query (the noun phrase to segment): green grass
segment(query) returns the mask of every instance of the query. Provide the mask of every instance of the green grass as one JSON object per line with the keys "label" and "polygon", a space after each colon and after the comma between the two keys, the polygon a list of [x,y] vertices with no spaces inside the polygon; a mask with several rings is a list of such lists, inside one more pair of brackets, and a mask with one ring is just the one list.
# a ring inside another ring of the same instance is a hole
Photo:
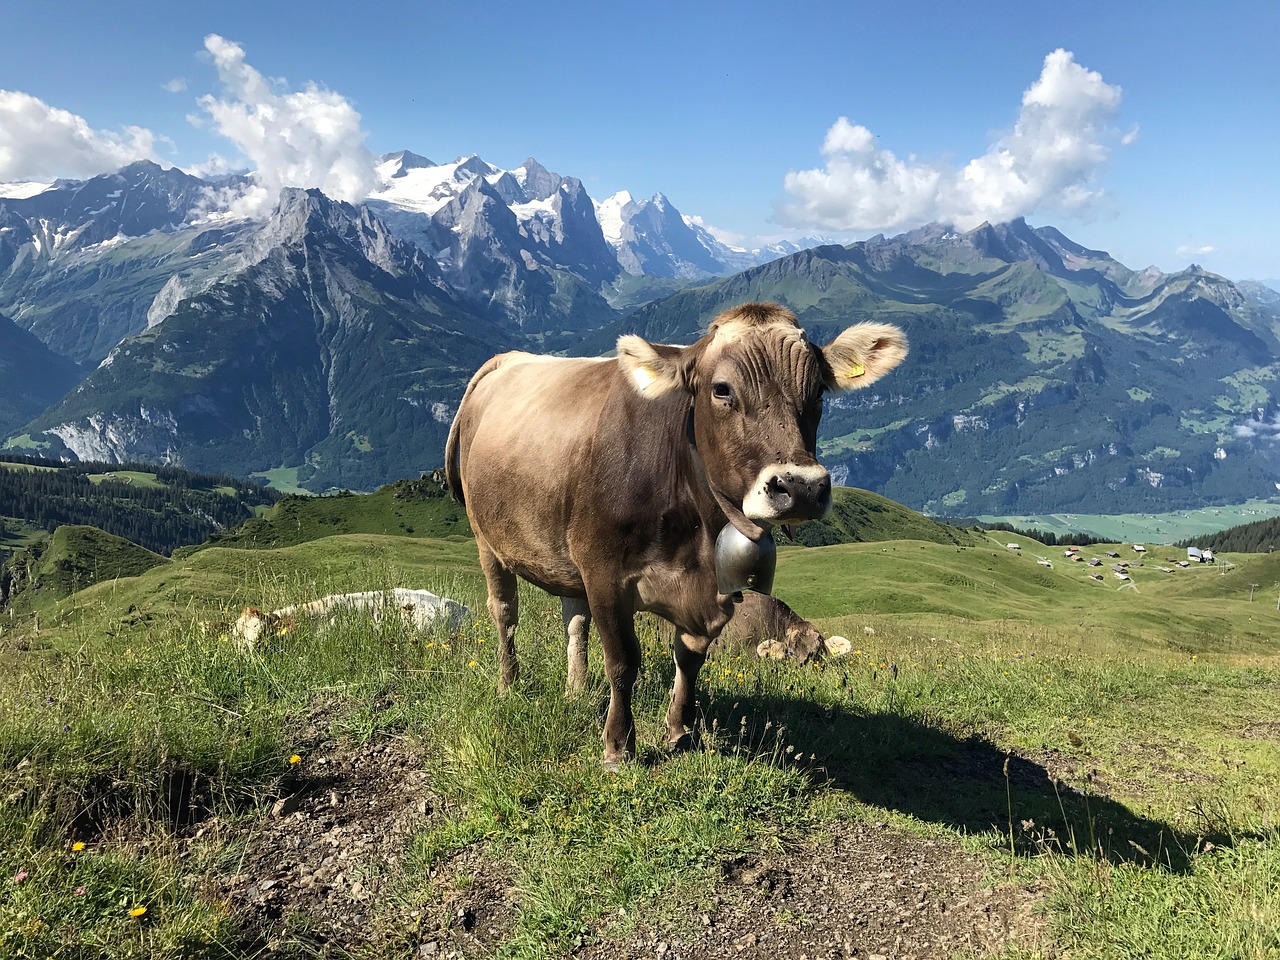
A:
{"label": "green grass", "polygon": [[40,451],[48,449],[52,444],[48,441],[36,440],[27,434],[22,434],[10,438],[4,442],[0,449],[29,451]]}
{"label": "green grass", "polygon": [[[665,646],[646,619],[640,631],[645,665],[634,700],[641,762],[615,775],[601,771],[598,706],[606,688],[595,644],[589,695],[568,700],[557,602],[522,588],[521,681],[510,695],[497,697],[493,629],[484,615],[447,642],[351,623],[323,633],[303,628],[244,657],[195,622],[247,602],[273,607],[331,592],[403,585],[431,588],[484,611],[474,544],[360,533],[267,550],[209,548],[133,578],[82,590],[64,603],[28,653],[0,644],[0,954],[43,956],[251,956],[250,929],[222,901],[202,896],[203,880],[235,851],[174,839],[188,820],[255,818],[283,783],[306,789],[326,776],[297,738],[301,717],[326,717],[321,735],[342,743],[415,741],[442,814],[427,820],[369,913],[362,956],[408,956],[417,946],[410,914],[443,902],[450,858],[467,849],[502,864],[515,888],[512,928],[497,952],[504,957],[566,956],[618,926],[619,911],[677,933],[714,895],[724,864],[745,856],[763,856],[843,820],[872,820],[981,852],[1004,882],[1035,885],[1047,896],[1046,937],[1056,956],[1276,957],[1280,911],[1280,754],[1275,741],[1280,704],[1280,613],[1245,599],[1248,583],[1280,574],[1280,558],[1239,556],[1227,576],[1205,569],[1171,577],[1138,569],[1139,593],[1094,585],[1077,565],[1037,566],[1028,540],[1022,551],[903,541],[781,551],[777,595],[856,645],[850,658],[807,668],[715,651],[702,675],[703,750],[667,760],[659,747],[672,668]],[[278,949],[301,957],[319,946],[301,935]],[[193,785],[176,808],[170,783]]]}
{"label": "green grass", "polygon": [[6,555],[46,540],[49,536],[48,531],[39,528],[24,520],[8,517],[0,517],[0,560]]}
{"label": "green grass", "polygon": [[1006,522],[1021,529],[1035,529],[1056,534],[1086,533],[1097,536],[1100,540],[1123,543],[1166,544],[1197,536],[1205,536],[1237,525],[1280,515],[1280,501],[1269,500],[1250,500],[1245,503],[1163,513],[1114,515],[1076,514],[980,516],[976,519],[982,522]]}
{"label": "green grass", "polygon": [[311,491],[299,485],[298,467],[281,467],[266,471],[251,473],[250,477],[257,477],[265,479],[270,487],[285,494],[299,496],[312,495]]}
{"label": "green grass", "polygon": [[76,591],[101,582],[135,577],[153,568],[168,564],[167,558],[91,526],[62,525],[53,532],[39,550],[39,555],[28,565],[13,604],[15,614],[35,609],[50,609],[52,605]]}
{"label": "green grass", "polygon": [[387,485],[370,494],[342,494],[285,498],[261,515],[210,539],[209,544],[232,547],[279,547],[295,545],[333,535],[362,533],[421,538],[471,537],[470,528],[464,511],[437,485],[420,479]]}
{"label": "green grass", "polygon": [[[833,506],[827,517],[800,525],[796,535],[797,542],[810,546],[818,546],[844,543],[898,540],[920,540],[943,544],[973,545],[982,542],[981,534],[956,528],[933,520],[877,494],[856,488],[836,487],[833,491]],[[780,538],[782,544],[790,542]]]}
{"label": "green grass", "polygon": [[88,478],[92,483],[99,484],[106,482],[111,483],[121,483],[148,489],[165,489],[167,485],[158,480],[154,473],[122,470],[98,474],[89,474]]}

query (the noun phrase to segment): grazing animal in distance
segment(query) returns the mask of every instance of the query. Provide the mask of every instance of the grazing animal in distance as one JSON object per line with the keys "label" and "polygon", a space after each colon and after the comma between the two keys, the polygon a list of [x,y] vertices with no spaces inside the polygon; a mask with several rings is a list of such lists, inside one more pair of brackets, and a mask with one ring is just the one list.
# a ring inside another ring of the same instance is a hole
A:
{"label": "grazing animal in distance", "polygon": [[292,626],[273,613],[267,612],[253,606],[245,606],[235,621],[230,627],[230,637],[241,650],[251,650],[265,637],[277,635],[288,630]]}
{"label": "grazing animal in distance", "polygon": [[488,587],[488,608],[498,632],[499,689],[508,689],[519,676],[513,636],[518,620],[517,577],[560,597],[568,644],[570,690],[580,689],[586,677],[588,628],[595,619],[611,693],[603,728],[604,762],[611,767],[636,755],[632,692],[642,661],[633,618],[641,609],[655,613],[677,627],[673,650],[676,672],[667,719],[667,744],[675,750],[690,747],[695,729],[695,683],[709,644],[732,617],[734,593],[720,592],[715,561],[715,541],[727,524],[757,543],[776,525],[822,517],[831,506],[831,477],[815,458],[823,395],[871,385],[899,364],[907,354],[906,336],[895,326],[873,323],[854,324],[823,348],[809,342],[792,312],[776,304],[750,302],[716,316],[707,334],[690,347],[653,344],[637,336],[620,337],[616,359],[559,358],[512,352],[493,357],[471,378],[452,425],[444,457],[451,494],[467,510]]}
{"label": "grazing animal in distance", "polygon": [[716,642],[717,646],[748,649],[763,657],[795,660],[801,664],[820,659],[827,654],[840,655],[848,652],[851,646],[844,637],[825,637],[813,623],[795,613],[786,603],[771,596],[757,593],[744,593],[743,600],[735,605],[732,618],[724,628]]}
{"label": "grazing animal in distance", "polygon": [[317,621],[326,625],[334,623],[340,616],[352,612],[368,615],[375,624],[392,619],[398,620],[410,629],[421,631],[441,627],[454,633],[470,613],[465,605],[424,590],[396,589],[333,595],[266,613],[254,607],[245,607],[230,631],[237,644],[247,649],[255,646],[263,636],[276,635],[290,631],[299,621]]}

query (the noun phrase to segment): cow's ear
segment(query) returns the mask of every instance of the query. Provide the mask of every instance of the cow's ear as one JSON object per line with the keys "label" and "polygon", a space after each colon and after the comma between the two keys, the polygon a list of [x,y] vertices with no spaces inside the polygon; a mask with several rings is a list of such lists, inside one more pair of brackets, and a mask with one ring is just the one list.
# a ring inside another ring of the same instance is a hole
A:
{"label": "cow's ear", "polygon": [[651,343],[636,335],[623,335],[617,340],[617,355],[621,369],[634,388],[643,395],[653,397],[676,390],[691,391],[690,378],[692,367],[689,356],[691,348]]}
{"label": "cow's ear", "polygon": [[905,334],[895,326],[877,323],[863,323],[847,328],[830,344],[822,348],[824,381],[829,389],[835,391],[847,391],[868,386],[896,367],[907,356],[908,346]]}

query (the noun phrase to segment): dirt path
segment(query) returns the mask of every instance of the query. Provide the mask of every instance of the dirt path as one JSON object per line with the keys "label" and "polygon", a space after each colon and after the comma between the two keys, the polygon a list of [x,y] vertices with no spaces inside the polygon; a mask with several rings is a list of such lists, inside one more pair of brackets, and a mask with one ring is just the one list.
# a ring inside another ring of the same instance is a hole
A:
{"label": "dirt path", "polygon": [[[207,837],[210,830],[239,854],[232,870],[211,880],[210,895],[228,900],[247,922],[251,948],[266,956],[296,954],[340,956],[353,949],[386,946],[388,955],[443,958],[489,956],[509,937],[519,907],[513,869],[470,847],[434,870],[430,902],[404,902],[389,910],[388,896],[413,832],[441,814],[415,747],[407,741],[385,740],[350,748],[319,739],[299,772],[261,817],[232,824],[207,824],[197,833]],[[725,865],[719,884],[674,928],[654,929],[606,916],[589,935],[578,955],[593,960],[740,957],[750,959],[847,957],[896,960],[987,954],[1036,939],[1035,891],[1010,885],[991,885],[988,862],[946,841],[924,839],[894,832],[885,825],[847,823],[834,825],[830,836],[766,859],[741,859]]]}

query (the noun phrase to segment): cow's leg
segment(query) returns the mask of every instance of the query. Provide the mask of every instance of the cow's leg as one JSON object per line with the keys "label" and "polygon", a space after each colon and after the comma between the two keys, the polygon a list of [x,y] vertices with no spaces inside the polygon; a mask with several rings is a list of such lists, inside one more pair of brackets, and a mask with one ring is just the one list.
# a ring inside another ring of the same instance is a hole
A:
{"label": "cow's leg", "polygon": [[568,667],[566,687],[566,696],[576,695],[584,689],[586,681],[588,665],[588,641],[591,618],[589,605],[584,598],[562,598],[562,614],[567,642],[567,661]]}
{"label": "cow's leg", "polygon": [[625,608],[611,595],[605,603],[593,603],[591,608],[602,644],[604,669],[610,684],[610,697],[603,730],[604,751],[602,760],[606,766],[613,767],[635,756],[635,731],[632,707],[633,689],[639,674],[641,659],[641,649],[634,628],[634,611]]}
{"label": "cow's leg", "polygon": [[705,661],[710,643],[710,638],[689,634],[677,629],[673,647],[673,653],[676,669],[669,710],[667,716],[667,745],[673,752],[693,748],[697,735],[696,700],[696,683],[699,672]]}
{"label": "cow's leg", "polygon": [[499,680],[499,690],[506,691],[517,681],[519,671],[514,642],[514,634],[518,621],[518,588],[516,575],[502,566],[484,540],[477,536],[480,563],[486,579],[488,594],[487,607],[498,634]]}

